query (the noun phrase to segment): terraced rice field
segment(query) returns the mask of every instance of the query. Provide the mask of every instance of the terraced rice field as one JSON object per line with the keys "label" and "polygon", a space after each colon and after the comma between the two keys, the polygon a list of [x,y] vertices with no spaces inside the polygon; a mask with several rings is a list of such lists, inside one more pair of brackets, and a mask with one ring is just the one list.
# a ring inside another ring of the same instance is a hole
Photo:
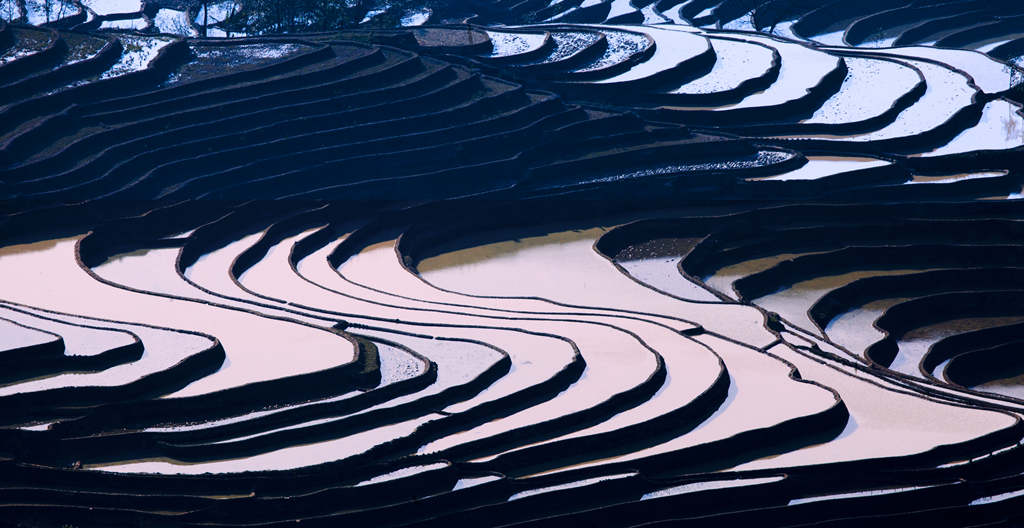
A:
{"label": "terraced rice field", "polygon": [[1024,6],[1007,2],[851,2],[559,0],[411,8],[396,4],[402,27],[366,27],[224,39],[211,38],[243,4],[191,6],[172,2],[69,2],[62,17],[41,20],[36,2],[17,3],[19,19],[0,28],[0,525],[227,527],[341,526],[1014,526],[1024,522],[1024,270],[1024,112]]}

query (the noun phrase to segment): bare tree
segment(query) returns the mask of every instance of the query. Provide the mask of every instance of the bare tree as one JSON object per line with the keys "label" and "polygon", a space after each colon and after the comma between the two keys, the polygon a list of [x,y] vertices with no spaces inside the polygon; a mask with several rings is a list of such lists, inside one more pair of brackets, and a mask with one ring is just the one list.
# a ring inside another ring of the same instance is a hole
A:
{"label": "bare tree", "polygon": [[0,0],[0,15],[6,22],[12,22],[22,17],[21,10],[16,0]]}

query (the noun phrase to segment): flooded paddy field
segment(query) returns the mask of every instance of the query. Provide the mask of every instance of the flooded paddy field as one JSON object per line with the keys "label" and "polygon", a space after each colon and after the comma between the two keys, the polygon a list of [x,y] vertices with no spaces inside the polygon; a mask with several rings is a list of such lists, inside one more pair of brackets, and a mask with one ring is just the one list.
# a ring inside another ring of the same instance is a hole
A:
{"label": "flooded paddy field", "polygon": [[153,0],[0,1],[0,505],[0,527],[439,526],[1012,526],[1024,522],[1024,244],[1024,8],[1012,2],[785,3],[760,1],[338,2],[328,16],[293,2]]}

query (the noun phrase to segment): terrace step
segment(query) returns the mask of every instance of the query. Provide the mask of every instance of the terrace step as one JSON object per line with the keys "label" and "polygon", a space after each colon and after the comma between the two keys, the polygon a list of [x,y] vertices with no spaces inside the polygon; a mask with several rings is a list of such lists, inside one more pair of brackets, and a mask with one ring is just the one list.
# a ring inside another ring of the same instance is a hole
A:
{"label": "terrace step", "polygon": [[[156,84],[181,57],[184,47],[184,42],[158,37],[124,36],[119,39],[129,50],[120,54],[120,59],[102,73],[74,81],[66,86],[41,96],[0,107],[0,114],[14,121],[3,130],[0,152],[8,165],[24,158],[23,153],[31,154],[38,143],[44,140],[56,123],[65,123],[68,117],[65,111],[77,98],[102,93],[110,97]],[[25,122],[39,119],[39,126],[26,126]]]}
{"label": "terrace step", "polygon": [[[229,151],[216,155],[224,159],[223,164],[213,166],[214,172],[198,172],[196,176],[167,190],[176,192],[179,188],[204,178],[204,174],[210,174],[212,178],[197,188],[209,191],[245,185],[248,192],[256,192],[259,186],[255,184],[267,175],[278,174],[282,171],[293,170],[311,162],[332,163],[342,160],[369,156],[372,151],[376,160],[383,163],[393,156],[399,164],[406,152],[460,139],[465,141],[480,133],[494,134],[502,129],[492,130],[487,118],[474,122],[466,122],[469,110],[487,105],[490,101],[498,105],[494,110],[499,111],[513,104],[516,112],[499,113],[497,117],[513,117],[517,112],[529,117],[530,106],[522,106],[521,95],[510,86],[490,86],[484,84],[485,91],[480,100],[466,103],[450,109],[441,109],[444,113],[439,115],[433,112],[417,113],[407,116],[387,116],[369,106],[365,111],[349,112],[357,119],[348,118],[351,124],[338,128],[332,128],[316,133],[297,134],[296,139],[287,141],[301,143],[298,150],[283,149],[288,153],[264,158],[257,163]],[[363,138],[373,137],[375,132],[391,130],[399,123],[407,126],[403,133],[369,142]],[[472,77],[457,77],[450,86],[457,87],[470,83],[470,88],[477,88],[479,81]],[[500,119],[493,122],[499,127],[524,125],[519,119]],[[440,97],[453,92],[443,87],[436,91],[437,100],[451,103],[450,99]],[[340,114],[330,121],[333,126],[344,123],[336,118],[348,116]],[[389,110],[401,112],[404,108],[394,103]],[[452,118],[452,122],[446,124],[440,119],[441,115]],[[295,180],[292,185],[312,185],[312,183]],[[420,104],[409,104],[410,109],[424,109]],[[246,175],[243,182],[232,176]],[[177,172],[167,166],[168,175]],[[338,143],[338,136],[344,136],[346,140]],[[382,121],[376,121],[382,117],[391,117]],[[224,183],[210,185],[216,180]],[[486,140],[487,134],[477,139]],[[543,105],[533,105],[539,110]],[[410,102],[417,103],[417,97]],[[239,165],[239,159],[246,160]],[[165,170],[158,165],[157,170]]]}
{"label": "terrace step", "polygon": [[987,16],[986,12],[972,7],[963,12],[947,16],[929,17],[906,29],[892,42],[892,46],[907,46],[924,44],[960,27],[965,20],[974,20],[976,24],[978,19],[984,20]]}
{"label": "terrace step", "polygon": [[716,38],[709,34],[712,45],[716,51],[717,60],[712,70],[702,77],[686,82],[676,89],[668,92],[662,98],[666,103],[670,101],[680,104],[712,104],[738,101],[754,92],[767,87],[776,80],[781,68],[781,56],[772,48],[763,44],[740,40],[733,40],[726,37]]}
{"label": "terrace step", "polygon": [[[236,128],[247,123],[251,126],[267,122],[263,117],[270,116],[279,119],[302,117],[312,111],[322,111],[323,100],[314,99],[310,102],[290,104],[292,112],[285,112],[280,109],[261,110],[261,112],[245,114],[252,106],[252,100],[232,102],[212,107],[192,110],[161,118],[153,118],[102,134],[94,134],[82,140],[98,144],[105,136],[134,138],[126,143],[116,144],[99,153],[110,159],[117,159],[123,156],[113,154],[119,149],[123,152],[126,148],[133,150],[132,145],[144,142],[154,147],[160,144],[153,141],[162,137],[177,143],[183,130],[179,129],[166,129],[175,122],[170,119],[184,123],[190,122],[186,117],[209,116],[205,119],[216,119],[219,124],[233,123]],[[332,89],[352,84],[356,92],[349,100],[367,99],[367,95],[378,95],[379,90],[370,90],[362,95],[358,91],[360,84],[365,84],[368,76],[372,80],[374,73],[348,78],[328,84],[326,88],[303,88],[297,92],[307,94],[312,98]],[[55,181],[76,181],[79,186],[92,180],[84,180],[74,175],[85,170],[93,170],[93,159],[79,160],[77,167],[64,173],[52,176],[44,180],[24,182],[21,188],[30,190],[33,186],[46,185],[52,187]],[[200,124],[207,125],[191,124],[191,128],[206,134],[216,133],[219,129],[203,122],[200,117]],[[435,67],[428,69],[420,76],[424,79],[437,78],[437,72],[445,73]],[[266,95],[258,99],[265,101],[281,101],[276,95]],[[383,88],[384,91],[399,92],[405,87],[401,85],[395,87],[390,86]],[[417,69],[422,68],[419,62],[405,61],[407,67]],[[407,81],[407,86],[417,87],[418,77],[413,77],[411,81]],[[165,130],[149,137],[144,136],[148,131]],[[192,134],[192,137],[201,138],[200,134]],[[31,175],[32,171],[21,169]],[[218,111],[210,111],[213,107]],[[238,117],[230,117],[235,113]],[[141,134],[142,140],[137,139]]]}
{"label": "terrace step", "polygon": [[41,69],[47,68],[59,63],[66,52],[68,46],[59,33],[52,30],[23,27],[8,27],[11,43],[0,56],[0,74],[4,85],[32,74]]}
{"label": "terrace step", "polygon": [[[242,67],[239,71],[223,75],[203,75],[204,68],[211,66],[203,57],[219,58],[222,46],[202,46],[192,43],[191,52],[196,54],[196,58],[182,64],[167,82],[179,78],[182,82],[152,90],[145,93],[96,102],[90,101],[80,103],[85,113],[102,113],[123,108],[142,108],[177,97],[214,92],[219,89],[225,89],[274,80],[283,80],[292,75],[302,74],[328,76],[332,71],[321,72],[323,62],[333,60],[340,64],[374,54],[376,50],[355,44],[343,47],[313,46],[300,47],[304,52],[289,57],[285,60],[273,60],[269,63],[258,62],[256,67],[248,68]],[[192,79],[194,68],[199,70]],[[270,49],[279,49],[276,44]],[[375,57],[380,59],[379,52]]]}
{"label": "terrace step", "polygon": [[0,344],[0,361],[6,364],[5,369],[17,369],[20,363],[41,359],[53,359],[63,353],[64,343],[59,335],[36,328],[24,325],[10,319],[2,318],[0,324],[3,330],[3,340]]}
{"label": "terrace step", "polygon": [[604,21],[605,24],[644,23],[644,15],[633,5],[631,0],[610,0],[610,9]]}
{"label": "terrace step", "polygon": [[554,43],[551,53],[531,63],[518,64],[519,67],[527,67],[534,65],[568,64],[570,61],[581,60],[588,54],[594,52],[606,39],[603,33],[592,31],[578,31],[568,30],[564,31],[552,30],[549,34]]}
{"label": "terrace step", "polygon": [[736,38],[773,47],[780,53],[782,65],[776,81],[764,91],[750,95],[736,103],[719,107],[703,108],[667,106],[649,112],[664,118],[694,123],[713,123],[719,126],[740,122],[777,121],[787,116],[798,116],[812,113],[823,101],[833,94],[847,74],[847,68],[842,58],[827,54],[799,44],[775,40],[768,37],[736,33]]}
{"label": "terrace step", "polygon": [[[814,135],[819,134],[836,135],[853,132],[869,132],[892,124],[904,110],[917,102],[927,91],[926,81],[920,70],[908,63],[876,57],[846,55],[842,58],[847,68],[847,76],[833,95],[821,103],[811,116],[796,122],[744,127],[748,134],[786,133]],[[875,99],[859,97],[883,80],[892,87]]]}
{"label": "terrace step", "polygon": [[120,54],[120,42],[84,35],[64,33],[63,39],[67,43],[68,49],[60,64],[51,69],[44,69],[25,78],[11,82],[0,87],[0,104],[4,104],[38,95],[46,90],[65,85],[68,78],[86,77],[109,68]]}
{"label": "terrace step", "polygon": [[568,79],[590,79],[607,78],[627,69],[633,64],[645,60],[654,52],[654,41],[644,33],[629,31],[601,31],[605,38],[606,44],[605,52],[601,55],[576,66],[565,74]]}
{"label": "terrace step", "polygon": [[90,409],[121,401],[131,401],[150,394],[168,394],[205,375],[223,360],[223,352],[215,339],[191,333],[184,333],[162,328],[113,322],[63,314],[57,314],[29,307],[4,303],[4,308],[43,318],[52,317],[69,324],[87,327],[100,326],[107,329],[129,333],[138,337],[147,352],[135,360],[94,372],[79,373],[69,372],[39,379],[28,379],[8,384],[0,390],[0,399],[10,405],[0,419],[6,423],[17,422],[34,413],[71,417],[86,414]]}
{"label": "terrace step", "polygon": [[917,152],[940,145],[964,129],[971,115],[977,115],[981,109],[975,97],[978,91],[966,76],[939,64],[922,60],[900,60],[922,73],[927,87],[923,95],[903,111],[889,125],[861,134],[829,137],[812,134],[801,136],[804,140],[813,140],[819,144],[838,143],[866,145],[873,150],[899,150]]}
{"label": "terrace step", "polygon": [[796,196],[810,196],[843,193],[850,193],[851,189],[866,188],[873,192],[886,183],[904,184],[908,176],[906,171],[888,160],[869,157],[806,155],[806,163],[795,169],[771,175],[746,178],[745,183],[750,195],[762,195],[767,192]]}
{"label": "terrace step", "polygon": [[619,90],[626,89],[647,88],[666,85],[697,78],[708,73],[715,61],[715,51],[708,40],[700,35],[661,29],[645,28],[645,33],[654,40],[655,52],[645,60],[620,74],[589,82],[596,89]]}
{"label": "terrace step", "polygon": [[868,15],[855,21],[847,27],[844,38],[850,44],[856,46],[882,34],[890,34],[899,28],[912,24],[909,28],[904,28],[897,37],[896,42],[902,45],[913,39],[915,34],[924,37],[926,20],[935,18],[936,9],[941,9],[942,17],[955,16],[976,10],[977,6],[969,2],[958,2],[954,1],[933,5],[906,5]]}
{"label": "terrace step", "polygon": [[482,60],[502,62],[519,62],[532,60],[545,55],[554,47],[550,33],[544,32],[516,32],[487,30],[486,32],[493,48],[489,54],[481,55]]}
{"label": "terrace step", "polygon": [[[244,111],[250,108],[227,97],[227,103],[202,111],[182,111],[180,105],[165,109],[172,113],[141,120],[137,122],[129,122],[119,128],[108,127],[102,119],[91,127],[87,126],[67,140],[70,144],[48,157],[37,157],[26,164],[10,170],[11,179],[17,179],[20,173],[37,174],[45,167],[53,173],[58,168],[72,163],[83,164],[83,158],[87,161],[108,144],[146,136],[154,131],[165,131],[174,123],[169,120],[175,117],[182,121],[187,121],[181,118],[199,114],[208,118],[217,119],[218,110],[224,111],[234,108]],[[247,101],[259,100],[265,101],[272,99],[272,94],[266,94],[262,97],[251,98]],[[289,95],[299,96],[310,91],[293,91]],[[311,95],[316,102],[318,91],[312,91]],[[203,137],[193,133],[191,137]],[[97,127],[102,133],[97,134]],[[346,82],[344,78],[339,82]],[[328,91],[332,85],[328,84]]]}
{"label": "terrace step", "polygon": [[72,325],[51,317],[41,317],[6,306],[0,306],[0,314],[6,320],[40,329],[60,336],[63,343],[63,350],[59,356],[49,357],[42,355],[27,358],[18,365],[9,365],[5,375],[7,381],[55,374],[63,372],[95,372],[130,362],[139,360],[143,352],[141,341],[131,333],[98,327]]}

